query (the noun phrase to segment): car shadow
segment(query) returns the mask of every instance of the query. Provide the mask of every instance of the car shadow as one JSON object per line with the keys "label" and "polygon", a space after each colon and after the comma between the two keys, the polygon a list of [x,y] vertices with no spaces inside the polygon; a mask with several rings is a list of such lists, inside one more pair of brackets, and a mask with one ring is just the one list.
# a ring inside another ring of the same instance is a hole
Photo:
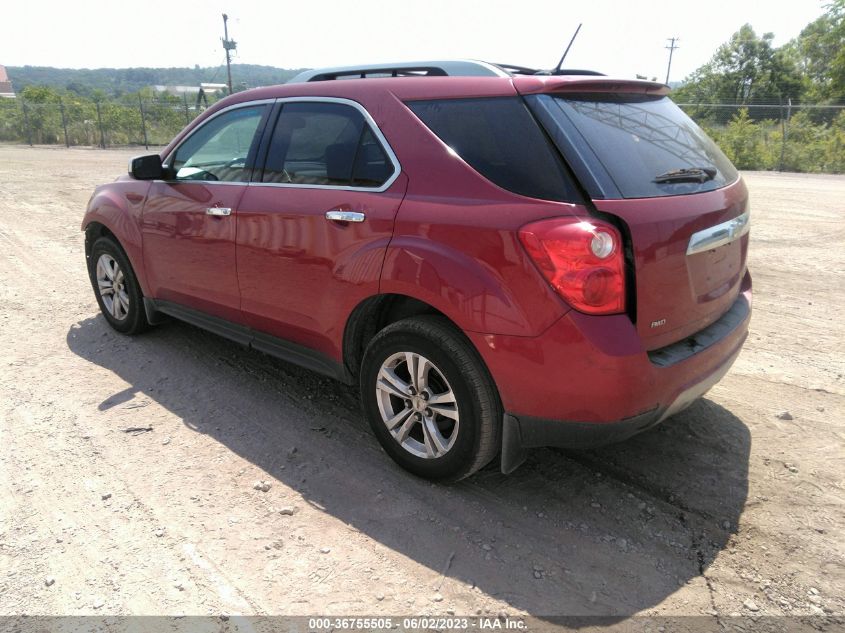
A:
{"label": "car shadow", "polygon": [[117,393],[102,393],[101,411],[142,396],[168,409],[196,433],[203,433],[302,495],[303,499],[383,545],[443,576],[441,582],[458,582],[537,617],[602,616],[619,619],[658,605],[685,584],[697,581],[735,532],[748,492],[749,429],[739,418],[711,400],[703,399],[663,425],[623,443],[591,451],[535,450],[521,468],[504,477],[493,464],[469,479],[452,486],[435,486],[403,472],[383,453],[361,417],[355,389],[241,347],[190,326],[173,321],[133,339],[115,334],[99,315],[72,325],[66,339],[71,352],[116,374],[130,386]]}

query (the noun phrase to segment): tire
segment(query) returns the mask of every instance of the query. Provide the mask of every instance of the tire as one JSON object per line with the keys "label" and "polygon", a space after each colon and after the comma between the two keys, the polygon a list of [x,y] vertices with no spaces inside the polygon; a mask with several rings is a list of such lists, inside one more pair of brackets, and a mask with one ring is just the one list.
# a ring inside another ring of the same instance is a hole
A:
{"label": "tire", "polygon": [[[428,315],[401,320],[380,331],[369,344],[363,358],[360,379],[363,410],[380,444],[395,462],[417,476],[440,482],[455,482],[472,474],[490,462],[500,450],[502,407],[493,381],[474,347],[445,318]],[[422,369],[422,379],[411,380],[409,368]]]}
{"label": "tire", "polygon": [[113,238],[105,236],[99,238],[94,242],[88,262],[89,274],[97,301],[105,319],[113,329],[124,334],[131,335],[141,333],[149,327],[143,304],[143,294],[131,265],[123,250]]}

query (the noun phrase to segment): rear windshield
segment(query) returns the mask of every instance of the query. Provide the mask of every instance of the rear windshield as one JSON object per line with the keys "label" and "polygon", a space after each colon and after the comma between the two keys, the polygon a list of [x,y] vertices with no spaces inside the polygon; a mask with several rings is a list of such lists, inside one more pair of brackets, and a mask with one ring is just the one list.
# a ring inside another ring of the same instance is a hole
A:
{"label": "rear windshield", "polygon": [[[590,173],[602,191],[590,191],[594,197],[620,197],[629,198],[655,197],[687,194],[717,189],[735,181],[739,175],[729,160],[706,134],[667,97],[601,94],[572,96],[539,95],[528,97],[528,102],[558,144],[569,144],[560,148],[564,155],[576,154],[585,164],[592,165]],[[611,181],[610,186],[602,187],[602,179]],[[682,169],[689,170],[686,176],[675,173]]]}
{"label": "rear windshield", "polygon": [[519,97],[497,97],[422,101],[408,102],[408,106],[423,123],[459,156],[482,175],[500,187],[525,196],[557,201],[576,202],[580,197],[573,181],[556,150]]}

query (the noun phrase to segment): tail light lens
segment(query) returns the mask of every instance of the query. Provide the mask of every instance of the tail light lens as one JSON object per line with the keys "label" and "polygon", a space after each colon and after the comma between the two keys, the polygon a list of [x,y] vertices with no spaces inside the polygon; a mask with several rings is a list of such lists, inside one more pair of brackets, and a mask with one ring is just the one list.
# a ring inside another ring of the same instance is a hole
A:
{"label": "tail light lens", "polygon": [[527,224],[519,230],[519,238],[530,257],[554,289],[575,309],[590,314],[611,314],[625,312],[625,278],[621,236],[616,228],[607,223],[593,219],[585,220],[574,218],[554,218]]}

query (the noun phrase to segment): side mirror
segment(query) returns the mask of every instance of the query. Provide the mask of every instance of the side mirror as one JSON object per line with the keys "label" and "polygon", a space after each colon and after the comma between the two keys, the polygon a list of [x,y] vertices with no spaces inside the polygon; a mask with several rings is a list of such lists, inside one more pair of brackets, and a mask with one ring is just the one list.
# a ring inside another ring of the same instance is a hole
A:
{"label": "side mirror", "polygon": [[151,154],[132,158],[129,163],[129,174],[134,178],[138,180],[146,180],[163,179],[164,175],[161,158],[158,154]]}

